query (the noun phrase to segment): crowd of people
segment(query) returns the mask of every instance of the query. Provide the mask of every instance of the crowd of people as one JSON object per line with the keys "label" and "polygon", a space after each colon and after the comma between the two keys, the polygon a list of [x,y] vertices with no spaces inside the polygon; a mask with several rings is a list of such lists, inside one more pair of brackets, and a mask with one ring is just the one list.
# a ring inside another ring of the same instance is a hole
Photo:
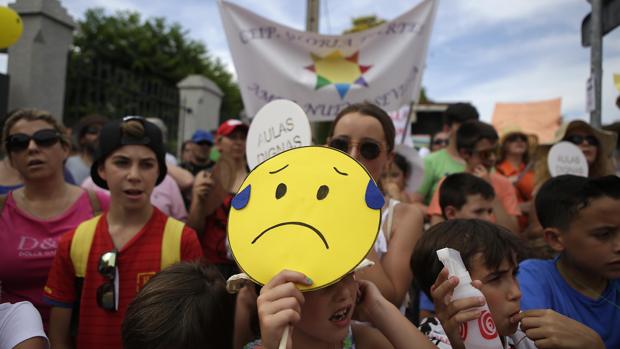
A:
{"label": "crowd of people", "polygon": [[[4,117],[0,167],[0,318],[0,348],[281,348],[283,333],[290,333],[286,348],[464,348],[463,323],[481,317],[481,305],[488,305],[496,331],[504,348],[620,348],[620,180],[614,160],[618,135],[576,120],[561,126],[553,143],[539,145],[536,137],[516,129],[502,134],[481,120],[475,106],[465,103],[452,104],[444,113],[445,129],[433,135],[430,152],[424,159],[424,176],[414,192],[408,184],[417,168],[395,143],[395,127],[386,111],[368,102],[350,105],[338,112],[325,145],[348,154],[364,166],[385,197],[377,239],[366,258],[375,264],[345,276],[328,287],[303,293],[296,285],[312,285],[312,277],[293,270],[283,270],[262,286],[247,282],[235,295],[226,292],[226,279],[240,272],[227,242],[227,225],[233,199],[250,171],[245,156],[248,125],[234,118],[223,122],[215,131],[198,130],[182,144],[178,160],[166,150],[167,130],[161,119],[130,116],[111,120],[98,114],[84,117],[70,133],[51,113],[35,109],[16,109]],[[552,177],[546,162],[552,144],[562,141],[573,143],[583,152],[589,168],[588,177],[568,175]],[[435,251],[447,247],[459,250],[475,286],[485,296],[452,300],[450,296],[461,280],[444,269]]]}

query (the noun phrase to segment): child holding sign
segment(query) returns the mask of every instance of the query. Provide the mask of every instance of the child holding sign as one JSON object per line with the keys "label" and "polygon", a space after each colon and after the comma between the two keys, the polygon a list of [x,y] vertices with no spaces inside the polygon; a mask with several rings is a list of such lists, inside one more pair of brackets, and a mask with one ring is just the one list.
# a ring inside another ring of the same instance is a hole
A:
{"label": "child holding sign", "polygon": [[[261,333],[261,340],[247,345],[245,349],[258,348],[277,348],[283,333],[288,326],[294,326],[286,347],[295,349],[312,348],[409,348],[424,349],[437,348],[401,314],[397,308],[383,297],[375,285],[370,282],[356,279],[352,272],[334,284],[320,290],[302,293],[294,284],[310,286],[313,282],[302,273],[284,270],[278,274],[262,288],[258,301],[258,308]],[[370,324],[351,321],[355,312],[363,319],[370,321]]]}
{"label": "child holding sign", "polygon": [[[258,165],[250,174],[233,200],[228,225],[230,245],[236,261],[244,273],[228,280],[231,286],[241,277],[264,285],[258,300],[258,310],[263,343],[252,343],[249,348],[265,347],[310,348],[341,346],[364,348],[403,348],[424,346],[433,347],[370,282],[356,282],[352,273],[370,263],[365,258],[373,247],[381,222],[381,209],[385,203],[381,192],[367,170],[347,154],[327,147],[301,147],[283,152]],[[360,319],[371,321],[377,329],[351,323],[357,304]]]}

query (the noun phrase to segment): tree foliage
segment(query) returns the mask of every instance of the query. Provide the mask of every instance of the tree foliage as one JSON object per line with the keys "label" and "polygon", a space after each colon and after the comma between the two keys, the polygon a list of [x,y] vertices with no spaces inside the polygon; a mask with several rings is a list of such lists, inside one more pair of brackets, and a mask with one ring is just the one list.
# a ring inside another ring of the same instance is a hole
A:
{"label": "tree foliage", "polygon": [[174,85],[189,74],[203,74],[217,84],[224,94],[221,110],[221,115],[225,118],[238,115],[243,107],[239,90],[231,74],[219,59],[211,57],[203,43],[190,39],[186,30],[176,23],[170,24],[163,18],[151,18],[143,20],[138,12],[123,11],[117,12],[113,15],[108,15],[101,8],[87,10],[83,20],[79,21],[77,33],[74,38],[74,49],[72,54],[91,59],[100,59],[132,71],[156,76]]}
{"label": "tree foliage", "polygon": [[351,28],[348,29],[343,32],[345,34],[360,32],[380,25],[386,22],[387,20],[381,19],[374,15],[370,15],[368,16],[364,16],[356,17],[351,19],[352,24]]}

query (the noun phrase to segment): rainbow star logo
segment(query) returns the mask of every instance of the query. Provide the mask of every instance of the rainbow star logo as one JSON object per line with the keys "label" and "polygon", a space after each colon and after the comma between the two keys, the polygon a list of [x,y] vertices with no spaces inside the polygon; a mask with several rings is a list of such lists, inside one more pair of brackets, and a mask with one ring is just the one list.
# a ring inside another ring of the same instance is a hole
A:
{"label": "rainbow star logo", "polygon": [[353,84],[368,87],[368,84],[362,75],[372,68],[372,65],[360,65],[358,61],[359,55],[359,50],[346,58],[338,49],[323,57],[310,53],[311,59],[315,63],[304,68],[315,73],[317,78],[315,86],[315,90],[334,84],[341,98],[343,100]]}

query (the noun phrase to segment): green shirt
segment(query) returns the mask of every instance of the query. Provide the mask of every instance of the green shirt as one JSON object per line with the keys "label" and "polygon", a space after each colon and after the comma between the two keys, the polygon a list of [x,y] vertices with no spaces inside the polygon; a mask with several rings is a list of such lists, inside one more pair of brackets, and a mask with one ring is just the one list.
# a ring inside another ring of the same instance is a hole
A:
{"label": "green shirt", "polygon": [[443,149],[430,154],[424,158],[424,176],[421,184],[417,192],[422,195],[426,204],[429,203],[440,179],[450,174],[457,173],[465,171],[465,165],[459,162],[449,155],[446,149]]}

